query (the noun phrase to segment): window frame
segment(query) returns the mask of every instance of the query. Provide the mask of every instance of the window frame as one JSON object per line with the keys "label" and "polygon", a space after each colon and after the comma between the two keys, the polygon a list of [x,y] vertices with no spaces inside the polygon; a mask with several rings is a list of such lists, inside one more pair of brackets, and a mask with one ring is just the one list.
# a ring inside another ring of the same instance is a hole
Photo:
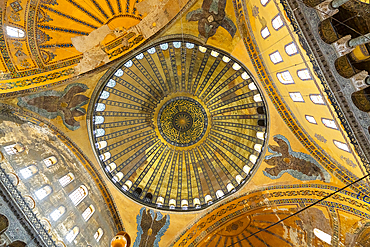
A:
{"label": "window frame", "polygon": [[[284,46],[284,49],[287,55],[289,56],[293,56],[298,54],[299,52],[298,48],[294,41],[293,41],[289,43]],[[286,49],[286,47],[287,47],[292,44],[293,44],[295,45],[293,46],[295,46],[297,51],[296,52],[296,53],[289,54]]]}
{"label": "window frame", "polygon": [[[95,212],[96,210],[95,208],[92,204],[90,205],[85,209],[81,215],[85,221],[85,222],[89,222],[88,221],[92,216]],[[86,218],[84,215],[87,210],[88,210],[91,209],[91,211],[87,216]]]}
{"label": "window frame", "polygon": [[[21,27],[16,26],[12,25],[5,25],[5,32],[6,36],[7,36],[12,39],[25,39],[26,37],[26,31]],[[23,36],[21,37],[17,36],[13,36],[8,33],[8,28],[11,29],[19,30],[18,32],[19,34],[19,31],[23,32]]]}
{"label": "window frame", "polygon": [[[271,23],[272,26],[275,31],[277,31],[281,29],[281,28],[285,26],[285,24],[280,14],[280,13],[278,14],[272,18]],[[278,17],[280,17],[280,19],[282,23],[283,24],[276,29],[273,24],[273,21]]]}
{"label": "window frame", "polygon": [[[269,54],[270,59],[271,61],[274,65],[284,62],[282,57],[279,51],[277,50]],[[281,61],[277,62],[276,63],[272,60],[271,55],[276,54],[274,53],[278,53],[280,57]]]}
{"label": "window frame", "polygon": [[[326,104],[322,95],[323,94],[309,94],[309,97],[312,103],[318,105],[326,105]],[[317,96],[317,95],[321,96],[322,100],[323,103],[315,103],[312,99],[311,97],[313,96]]]}
{"label": "window frame", "polygon": [[[266,39],[271,36],[271,32],[269,30],[267,26],[263,27],[260,31],[261,37],[264,39]],[[262,32],[264,29],[268,29],[267,30],[269,33],[265,38],[262,34]]]}
{"label": "window frame", "polygon": [[[315,118],[314,117],[314,116],[309,115],[305,115],[305,118],[307,121],[308,122],[311,124],[314,124],[318,125],[318,124]],[[306,118],[308,117],[312,117],[314,119],[315,123],[311,122]]]}
{"label": "window frame", "polygon": [[[312,74],[311,73],[309,69],[307,68],[303,69],[300,69],[296,71],[297,75],[298,78],[303,81],[313,80]],[[299,76],[299,72],[302,71],[307,71],[310,77],[309,79],[303,79]]]}
{"label": "window frame", "polygon": [[[86,197],[87,197],[89,193],[88,194],[88,190],[86,186],[85,185],[81,185],[67,196],[70,198],[76,208]],[[85,195],[84,195],[80,198],[78,198],[75,202],[71,197],[71,195],[77,191],[79,191],[77,190],[81,189],[85,191]]]}
{"label": "window frame", "polygon": [[[335,119],[321,118],[321,121],[325,127],[336,130],[338,130],[338,127],[335,121],[333,120]],[[327,120],[333,122],[335,124],[336,128],[334,128],[324,123],[324,120]]]}
{"label": "window frame", "polygon": [[271,0],[266,0],[268,1],[264,4],[263,5],[262,1],[260,1],[261,5],[265,7],[270,1]]}
{"label": "window frame", "polygon": [[[277,78],[280,83],[284,85],[295,84],[295,82],[291,74],[290,74],[289,70],[284,70],[286,71],[277,72],[276,75]],[[282,76],[284,73],[288,72],[290,77],[291,77],[292,81],[293,82],[286,83],[282,82],[279,78],[280,73]]]}
{"label": "window frame", "polygon": [[[289,95],[293,102],[300,103],[305,103],[305,101],[302,95],[299,91],[295,92],[289,92]],[[297,101],[293,100],[292,96],[290,95],[293,94],[299,94],[301,96],[302,100],[303,101]]]}
{"label": "window frame", "polygon": [[[333,139],[333,142],[336,147],[341,150],[345,151],[349,153],[351,153],[350,147],[346,144],[348,143],[344,143],[340,141]],[[347,150],[342,148],[337,145],[336,142],[342,144],[347,145],[345,146],[349,149]]]}

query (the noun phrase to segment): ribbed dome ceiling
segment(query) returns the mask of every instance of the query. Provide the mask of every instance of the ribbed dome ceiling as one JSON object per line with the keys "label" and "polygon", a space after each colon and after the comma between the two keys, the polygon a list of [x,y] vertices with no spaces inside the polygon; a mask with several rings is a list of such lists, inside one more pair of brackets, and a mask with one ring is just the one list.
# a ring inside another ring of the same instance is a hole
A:
{"label": "ribbed dome ceiling", "polygon": [[201,46],[189,41],[183,42],[172,40],[154,45],[138,53],[104,76],[104,82],[96,99],[93,115],[92,126],[95,148],[101,164],[118,189],[133,199],[149,206],[172,210],[193,210],[203,208],[236,191],[246,180],[257,162],[263,148],[267,119],[264,100],[248,71],[228,54],[210,47]]}

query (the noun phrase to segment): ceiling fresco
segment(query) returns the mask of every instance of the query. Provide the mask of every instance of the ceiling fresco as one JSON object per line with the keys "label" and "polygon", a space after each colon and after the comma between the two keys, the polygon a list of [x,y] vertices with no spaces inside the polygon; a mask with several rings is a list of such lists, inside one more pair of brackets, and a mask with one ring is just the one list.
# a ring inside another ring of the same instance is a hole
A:
{"label": "ceiling fresco", "polygon": [[118,188],[135,199],[153,206],[161,205],[162,209],[201,209],[240,188],[254,167],[263,149],[267,122],[266,108],[262,96],[249,72],[228,54],[207,46],[206,47],[190,42],[172,41],[164,42],[149,47],[125,62],[112,72],[108,72],[104,78],[102,88],[93,104],[94,108],[92,127],[96,152],[102,166]]}
{"label": "ceiling fresco", "polygon": [[[9,0],[0,2],[1,22],[0,99],[0,124],[10,134],[9,123],[17,127],[30,123],[49,129],[71,152],[82,165],[80,173],[89,173],[108,209],[104,211],[114,223],[117,233],[106,232],[103,242],[93,242],[92,246],[108,246],[114,236],[129,236],[133,247],[202,246],[250,246],[261,247],[272,246],[316,247],[369,246],[370,213],[369,178],[363,179],[370,169],[369,163],[350,124],[356,119],[348,119],[330,88],[326,76],[295,15],[298,9],[291,9],[288,0],[145,0],[141,1],[127,0]],[[82,231],[76,239],[89,238]],[[300,0],[299,11],[307,10]],[[59,233],[65,242],[67,231]],[[24,31],[25,37],[11,37],[7,34],[22,36]],[[367,0],[355,6],[365,6]]]}
{"label": "ceiling fresco", "polygon": [[[53,83],[57,83],[89,71],[121,56],[138,46],[169,23],[182,8],[186,6],[188,1],[179,1],[176,7],[168,5],[166,1],[153,7],[150,13],[143,7],[137,7],[141,1],[126,0],[96,1],[53,0],[33,1],[26,1],[10,0],[1,2],[0,6],[1,22],[2,29],[0,30],[2,58],[0,68],[0,93],[15,91],[20,89],[31,88]],[[158,20],[152,15],[167,13],[165,18]],[[138,8],[143,11],[140,14]]]}

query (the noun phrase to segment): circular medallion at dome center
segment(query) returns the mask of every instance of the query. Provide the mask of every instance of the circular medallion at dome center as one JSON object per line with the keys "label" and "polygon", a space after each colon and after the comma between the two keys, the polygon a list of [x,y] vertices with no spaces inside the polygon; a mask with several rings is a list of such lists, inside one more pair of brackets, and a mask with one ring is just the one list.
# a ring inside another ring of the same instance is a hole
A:
{"label": "circular medallion at dome center", "polygon": [[159,112],[159,115],[157,119],[158,128],[159,132],[166,141],[173,145],[183,147],[192,145],[198,142],[204,135],[207,129],[208,121],[206,112],[202,105],[194,99],[186,97],[177,97],[170,100],[163,105]]}

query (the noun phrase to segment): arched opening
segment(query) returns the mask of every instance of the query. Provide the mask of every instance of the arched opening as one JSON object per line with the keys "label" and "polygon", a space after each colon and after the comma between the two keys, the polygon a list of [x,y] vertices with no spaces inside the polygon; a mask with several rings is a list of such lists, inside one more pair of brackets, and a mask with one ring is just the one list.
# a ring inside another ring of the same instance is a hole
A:
{"label": "arched opening", "polygon": [[22,241],[16,240],[18,241],[15,241],[8,245],[7,247],[23,247],[27,246],[26,243],[25,243]]}
{"label": "arched opening", "polygon": [[6,216],[2,214],[0,214],[0,235],[4,233],[7,229],[9,225],[9,222]]}
{"label": "arched opening", "polygon": [[141,195],[142,191],[142,189],[138,187],[139,188],[136,188],[133,193],[133,194],[135,197],[139,197]]}
{"label": "arched opening", "polygon": [[147,193],[144,198],[144,202],[151,203],[153,198],[153,197],[151,193]]}
{"label": "arched opening", "polygon": [[360,110],[366,112],[370,112],[370,87],[367,87],[363,89],[355,92],[351,95],[351,98],[355,106]]}

